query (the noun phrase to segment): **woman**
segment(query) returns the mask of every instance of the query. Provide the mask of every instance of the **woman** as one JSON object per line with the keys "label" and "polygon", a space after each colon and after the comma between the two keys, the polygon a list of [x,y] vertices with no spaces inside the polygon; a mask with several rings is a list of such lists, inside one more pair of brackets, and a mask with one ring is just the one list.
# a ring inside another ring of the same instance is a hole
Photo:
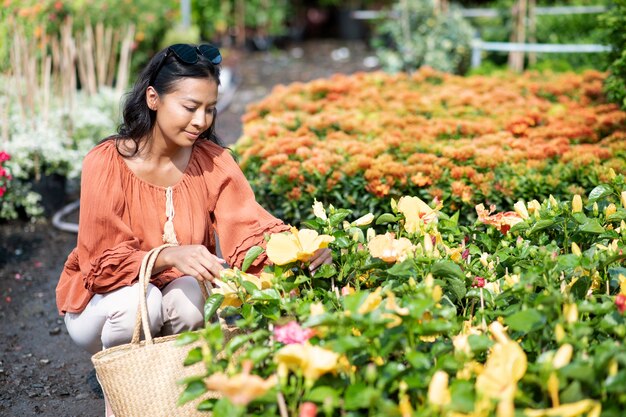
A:
{"label": "woman", "polygon": [[[207,44],[198,46],[179,44],[164,49],[153,58],[139,76],[124,105],[123,118],[118,134],[104,140],[87,155],[83,164],[78,242],[64,266],[56,292],[59,312],[65,315],[65,322],[71,339],[91,353],[106,348],[130,342],[135,322],[138,292],[137,279],[141,261],[149,250],[165,243],[178,243],[161,251],[156,261],[148,293],[148,310],[153,334],[175,334],[203,326],[203,299],[198,280],[211,281],[219,275],[225,264],[240,267],[248,248],[264,244],[264,235],[288,230],[287,226],[259,206],[247,181],[228,151],[219,145],[214,132],[221,57],[219,49]],[[330,252],[325,249],[317,252],[311,263],[312,268],[331,261]],[[259,273],[268,259],[261,255],[247,272]],[[224,259],[216,256],[216,233]]]}

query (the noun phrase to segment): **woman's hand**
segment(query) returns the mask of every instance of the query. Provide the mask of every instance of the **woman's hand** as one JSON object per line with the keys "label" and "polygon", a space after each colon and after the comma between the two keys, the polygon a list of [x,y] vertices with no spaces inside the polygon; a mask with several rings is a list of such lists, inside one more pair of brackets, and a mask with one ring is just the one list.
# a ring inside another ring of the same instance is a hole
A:
{"label": "woman's hand", "polygon": [[185,275],[190,275],[201,281],[208,281],[212,282],[214,279],[219,277],[220,273],[224,268],[225,261],[213,254],[203,245],[183,245],[168,247],[162,250],[155,264],[154,272],[159,272],[170,267],[174,267]]}
{"label": "woman's hand", "polygon": [[326,248],[322,248],[317,250],[310,259],[309,270],[313,273],[323,264],[332,264],[333,260],[332,259],[332,253],[330,249]]}

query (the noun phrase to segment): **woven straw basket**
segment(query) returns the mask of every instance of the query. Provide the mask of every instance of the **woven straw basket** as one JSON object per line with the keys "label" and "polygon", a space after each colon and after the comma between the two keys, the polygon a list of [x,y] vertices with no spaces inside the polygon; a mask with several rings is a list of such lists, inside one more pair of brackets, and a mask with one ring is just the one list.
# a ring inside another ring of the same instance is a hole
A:
{"label": "woven straw basket", "polygon": [[[208,398],[218,398],[217,392],[210,392],[180,407],[176,405],[179,398],[185,387],[177,382],[189,376],[201,375],[206,371],[202,362],[186,367],[182,364],[189,351],[200,343],[182,346],[175,346],[177,335],[153,338],[149,329],[146,301],[147,286],[154,263],[161,249],[170,245],[163,245],[151,251],[144,257],[140,271],[140,292],[139,309],[131,343],[106,349],[93,355],[92,359],[98,379],[116,417],[175,417],[208,416],[196,410],[199,401]],[[139,340],[142,326],[145,337],[144,341]]]}

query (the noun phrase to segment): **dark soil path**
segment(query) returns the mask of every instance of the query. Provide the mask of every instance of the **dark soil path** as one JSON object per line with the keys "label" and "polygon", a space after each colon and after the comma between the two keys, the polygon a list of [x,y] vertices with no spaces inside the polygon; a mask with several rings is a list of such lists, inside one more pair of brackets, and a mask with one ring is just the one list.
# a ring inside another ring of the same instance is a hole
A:
{"label": "dark soil path", "polygon": [[[34,224],[12,222],[0,224],[0,416],[34,416],[87,417],[104,415],[104,403],[93,373],[89,355],[73,345],[55,307],[55,287],[65,259],[76,243],[76,235],[54,229],[49,222]],[[371,54],[361,42],[344,42],[328,40],[315,40],[292,46],[284,50],[269,52],[241,53],[234,57],[236,77],[239,77],[239,87],[229,108],[219,116],[217,130],[225,143],[233,143],[242,133],[240,119],[248,103],[255,102],[267,95],[274,85],[326,77],[338,72],[347,73],[371,69],[364,65],[364,59]]]}

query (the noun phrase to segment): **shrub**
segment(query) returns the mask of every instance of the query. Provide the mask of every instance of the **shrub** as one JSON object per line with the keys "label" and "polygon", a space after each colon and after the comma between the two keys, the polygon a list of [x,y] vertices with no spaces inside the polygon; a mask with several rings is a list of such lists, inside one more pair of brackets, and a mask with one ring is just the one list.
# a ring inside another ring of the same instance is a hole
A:
{"label": "shrub", "polygon": [[405,71],[413,71],[424,65],[429,66],[441,71],[456,73],[464,73],[468,68],[470,52],[470,43],[473,36],[473,30],[469,23],[464,19],[456,9],[452,8],[448,11],[437,10],[432,0],[424,1],[411,0],[397,2],[392,9],[393,17],[376,26],[376,34],[373,40],[373,45],[384,69],[392,72]]}
{"label": "shrub", "polygon": [[[517,212],[493,214],[461,227],[449,207],[430,207],[410,196],[389,204],[387,213],[376,213],[357,220],[349,210],[316,205],[305,229],[268,237],[267,255],[275,262],[259,279],[236,270],[226,270],[205,307],[207,326],[202,332],[181,335],[181,343],[200,340],[200,345],[192,349],[185,363],[204,362],[207,374],[188,379],[183,401],[200,396],[202,408],[216,416],[303,416],[305,409],[316,415],[449,417],[454,416],[621,416],[626,405],[626,348],[623,343],[626,332],[626,254],[626,186],[623,176],[618,176],[596,188],[584,199],[579,196],[517,204]],[[335,264],[308,271],[307,253],[329,242]],[[222,302],[222,319],[235,318],[244,331],[226,342],[218,324],[209,320]],[[205,399],[206,387],[223,393],[222,399]],[[501,226],[515,224],[508,230]]]}
{"label": "shrub", "polygon": [[314,200],[354,210],[356,214],[382,210],[390,197],[396,198],[406,194],[417,195],[429,201],[435,197],[454,210],[480,203],[494,204],[509,210],[518,198],[560,196],[589,189],[606,179],[612,171],[625,173],[625,140],[626,114],[615,105],[606,103],[601,91],[605,74],[592,71],[580,74],[527,73],[521,76],[502,74],[492,77],[460,77],[423,68],[412,75],[402,74],[364,73],[278,87],[265,99],[249,107],[244,119],[244,133],[235,148],[241,157],[241,165],[262,204],[281,217],[297,222]]}
{"label": "shrub", "polygon": [[605,27],[608,33],[606,38],[612,47],[609,57],[609,71],[610,73],[605,82],[605,90],[609,99],[614,102],[619,104],[623,109],[626,109],[626,0],[615,0],[612,7],[605,15],[603,21]]}

